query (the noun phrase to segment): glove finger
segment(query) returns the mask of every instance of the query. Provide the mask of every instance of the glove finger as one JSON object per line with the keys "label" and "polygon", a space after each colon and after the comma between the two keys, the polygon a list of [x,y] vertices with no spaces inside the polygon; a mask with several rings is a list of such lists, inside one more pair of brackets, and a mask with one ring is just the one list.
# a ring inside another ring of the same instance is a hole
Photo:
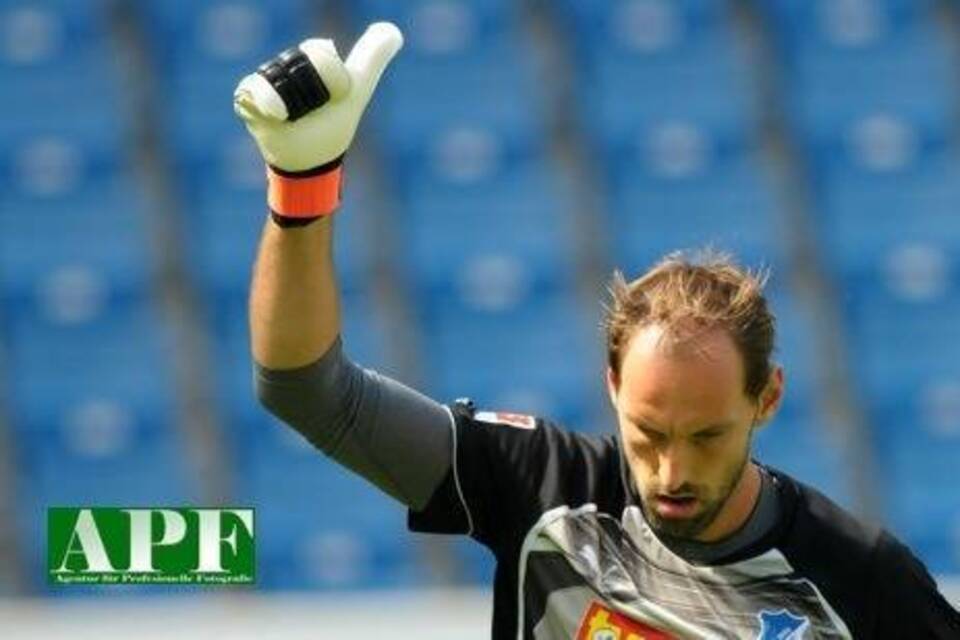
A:
{"label": "glove finger", "polygon": [[286,121],[288,113],[287,109],[281,97],[265,78],[259,74],[255,73],[246,76],[241,80],[234,92],[234,112],[250,124],[258,120],[279,122]]}
{"label": "glove finger", "polygon": [[353,93],[350,98],[357,101],[362,108],[366,106],[386,67],[403,44],[403,37],[400,31],[394,24],[387,22],[380,22],[370,25],[354,46],[345,62],[353,81]]}
{"label": "glove finger", "polygon": [[351,78],[336,49],[334,42],[328,39],[311,38],[300,43],[299,48],[308,58],[316,70],[327,90],[332,100],[339,100],[349,93],[351,86]]}
{"label": "glove finger", "polygon": [[[255,120],[280,122],[288,120],[292,106],[287,104],[271,81],[267,80],[262,71],[247,76],[242,79],[234,93],[234,111],[248,123]],[[351,82],[350,76],[339,56],[332,40],[314,38],[303,41],[298,48],[309,61],[330,99],[340,99],[349,93]],[[301,88],[288,97],[303,96],[305,88]],[[300,75],[301,81],[315,82],[316,78]]]}

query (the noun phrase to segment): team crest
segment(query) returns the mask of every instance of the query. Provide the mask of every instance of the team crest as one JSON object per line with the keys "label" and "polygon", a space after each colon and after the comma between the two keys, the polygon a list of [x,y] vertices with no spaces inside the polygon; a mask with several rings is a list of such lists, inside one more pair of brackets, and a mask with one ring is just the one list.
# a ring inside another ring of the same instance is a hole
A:
{"label": "team crest", "polygon": [[810,622],[807,617],[797,616],[784,609],[774,611],[763,610],[758,614],[761,624],[761,630],[756,640],[802,640],[804,633],[810,626]]}
{"label": "team crest", "polygon": [[478,411],[474,415],[474,419],[480,421],[489,423],[500,424],[526,429],[534,429],[536,426],[536,420],[532,415],[504,412]]}
{"label": "team crest", "polygon": [[593,602],[584,615],[576,636],[576,640],[674,640],[673,636],[665,632],[624,616],[604,606],[597,602]]}

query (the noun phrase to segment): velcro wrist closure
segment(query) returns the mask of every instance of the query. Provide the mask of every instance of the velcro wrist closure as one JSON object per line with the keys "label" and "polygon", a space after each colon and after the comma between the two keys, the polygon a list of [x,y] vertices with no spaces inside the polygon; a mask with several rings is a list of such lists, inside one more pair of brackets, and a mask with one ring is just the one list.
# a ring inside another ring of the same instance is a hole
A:
{"label": "velcro wrist closure", "polygon": [[332,214],[340,206],[342,187],[342,157],[313,169],[300,172],[289,172],[267,164],[268,203],[271,210],[275,215],[286,218],[310,219]]}

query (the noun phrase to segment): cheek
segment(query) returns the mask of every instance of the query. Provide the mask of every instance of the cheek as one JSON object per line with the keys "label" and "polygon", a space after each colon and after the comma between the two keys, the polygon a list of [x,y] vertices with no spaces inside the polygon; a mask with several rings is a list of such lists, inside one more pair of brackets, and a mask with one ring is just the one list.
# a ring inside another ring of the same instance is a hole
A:
{"label": "cheek", "polygon": [[648,443],[635,438],[631,439],[623,438],[625,455],[635,475],[641,475],[645,477],[655,472],[658,462],[656,449]]}
{"label": "cheek", "polygon": [[715,489],[722,490],[732,481],[732,477],[740,470],[745,459],[749,456],[748,443],[745,438],[738,435],[725,438],[720,442],[710,447],[706,447],[701,453],[699,464],[704,471],[704,479]]}

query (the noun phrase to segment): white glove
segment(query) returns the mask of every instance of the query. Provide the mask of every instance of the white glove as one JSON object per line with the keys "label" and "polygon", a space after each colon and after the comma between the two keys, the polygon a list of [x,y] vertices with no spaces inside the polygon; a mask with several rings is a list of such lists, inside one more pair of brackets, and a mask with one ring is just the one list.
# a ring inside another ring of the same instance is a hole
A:
{"label": "white glove", "polygon": [[[339,204],[340,162],[353,138],[360,119],[386,67],[403,44],[403,36],[392,23],[380,22],[370,25],[343,63],[332,40],[312,38],[301,42],[298,48],[283,53],[240,81],[234,93],[234,111],[242,118],[268,165],[269,194],[271,209],[280,216],[309,218],[330,213]],[[335,199],[331,191],[335,187],[337,191]],[[317,72],[314,76],[307,63]],[[318,75],[322,83],[314,83]]]}

